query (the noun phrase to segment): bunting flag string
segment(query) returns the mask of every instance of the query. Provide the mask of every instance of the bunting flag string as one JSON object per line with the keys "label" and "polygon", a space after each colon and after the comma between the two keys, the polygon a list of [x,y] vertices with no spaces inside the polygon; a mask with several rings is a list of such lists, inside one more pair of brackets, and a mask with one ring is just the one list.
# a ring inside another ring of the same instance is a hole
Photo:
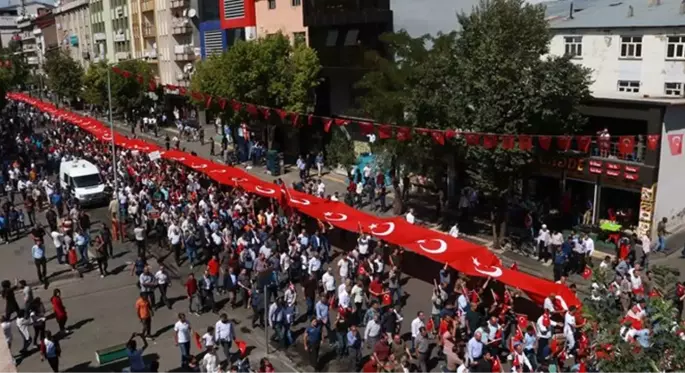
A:
{"label": "bunting flag string", "polygon": [[[109,126],[91,117],[79,115],[20,93],[8,93],[9,98],[27,103],[52,116],[66,123],[70,123],[89,133],[96,139],[103,142],[113,142],[117,147],[146,154],[157,152],[161,158],[184,166],[203,174],[219,183],[240,188],[246,192],[266,198],[284,201],[289,207],[320,221],[325,221],[338,228],[352,232],[362,232],[392,244],[404,247],[416,254],[423,256],[438,263],[445,263],[463,274],[484,278],[491,278],[509,286],[519,289],[540,306],[549,296],[554,296],[560,311],[568,310],[571,306],[579,307],[583,305],[576,295],[566,286],[519,271],[504,267],[500,259],[485,247],[407,222],[403,217],[380,217],[357,210],[341,202],[335,202],[294,190],[284,189],[278,185],[262,180],[242,169],[221,164],[178,150],[165,151],[159,146],[140,139],[132,139],[118,133],[113,133]],[[334,119],[328,119],[330,124]]]}
{"label": "bunting flag string", "polygon": [[[290,112],[280,108],[273,108],[210,95],[195,91],[189,91],[184,87],[169,85],[158,85],[153,79],[147,83],[148,90],[154,91],[161,87],[171,91],[177,91],[179,95],[184,96],[190,94],[190,98],[199,103],[203,103],[206,109],[210,109],[215,106],[222,110],[226,109],[227,103],[234,112],[244,112],[256,119],[270,120],[272,112],[277,114],[283,124],[290,122],[295,127],[300,126],[299,117],[306,116],[306,125],[311,126],[317,123],[321,125],[324,131],[328,133],[333,125],[340,127],[356,123],[362,135],[375,135],[382,140],[386,140],[394,138],[398,141],[409,141],[413,138],[413,133],[424,135],[419,137],[430,139],[436,144],[442,146],[447,145],[449,140],[462,139],[468,146],[480,146],[489,150],[494,150],[500,147],[505,150],[512,150],[517,148],[517,139],[519,151],[533,151],[535,143],[537,148],[547,151],[555,150],[562,152],[574,151],[584,153],[589,152],[594,138],[597,144],[600,140],[598,136],[582,135],[574,136],[564,134],[560,135],[538,134],[522,134],[518,135],[475,132],[456,129],[435,129],[420,127],[409,127],[363,120],[352,120],[341,118],[333,118],[306,113]],[[616,149],[621,156],[630,156],[639,144],[635,135],[622,135],[620,136],[610,136],[610,141],[616,142]],[[646,144],[640,144],[648,150],[654,151],[658,149],[660,134],[648,134]],[[139,84],[144,87],[144,78],[140,74],[134,75],[115,66],[111,71],[125,78],[135,77]],[[600,141],[607,141],[606,136]]]}

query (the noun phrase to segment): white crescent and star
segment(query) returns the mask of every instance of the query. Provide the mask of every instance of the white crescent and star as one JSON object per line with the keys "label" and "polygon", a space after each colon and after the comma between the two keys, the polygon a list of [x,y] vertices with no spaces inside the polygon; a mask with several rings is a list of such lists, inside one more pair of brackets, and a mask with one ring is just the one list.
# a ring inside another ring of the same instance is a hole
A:
{"label": "white crescent and star", "polygon": [[271,195],[275,193],[275,190],[270,188],[262,188],[261,186],[257,185],[256,187],[255,185],[255,190],[262,193],[266,194]]}
{"label": "white crescent and star", "polygon": [[207,168],[207,164],[193,164],[191,167],[191,168],[196,169],[203,169]]}
{"label": "white crescent and star", "polygon": [[489,270],[480,269],[481,265],[477,258],[473,257],[472,256],[472,260],[474,265],[475,272],[476,271],[481,274],[491,277],[495,278],[500,277],[503,273],[502,269],[498,267],[494,266],[491,266]]}
{"label": "white crescent and star", "polygon": [[347,215],[341,213],[333,212],[326,212],[324,215],[325,219],[329,221],[336,222],[340,222],[345,221],[348,219]]}
{"label": "white crescent and star", "polygon": [[181,157],[177,158],[171,158],[172,160],[180,162],[185,161],[185,157]]}
{"label": "white crescent and star", "polygon": [[[447,249],[448,246],[446,242],[442,239],[421,239],[416,241],[416,242],[422,250],[430,254],[439,254],[444,253]],[[424,244],[428,243],[429,242],[433,242],[438,243],[438,247],[434,249],[425,247]]]}
{"label": "white crescent and star", "polygon": [[227,172],[227,170],[225,169],[216,169],[208,171],[211,173],[222,173],[222,174]]}
{"label": "white crescent and star", "polygon": [[244,178],[239,178],[233,177],[231,180],[236,183],[238,183],[248,180]]}
{"label": "white crescent and star", "polygon": [[312,203],[308,200],[306,199],[292,198],[291,196],[290,201],[290,202],[306,206],[311,204]]}
{"label": "white crescent and star", "polygon": [[103,135],[102,139],[108,141],[112,140],[112,136],[110,135]]}
{"label": "white crescent and star", "polygon": [[[369,226],[370,231],[373,235],[378,236],[387,236],[394,232],[395,228],[395,224],[392,222],[382,222],[378,224],[374,223],[370,225]],[[384,231],[377,231],[376,228],[377,228],[384,225],[387,227]]]}

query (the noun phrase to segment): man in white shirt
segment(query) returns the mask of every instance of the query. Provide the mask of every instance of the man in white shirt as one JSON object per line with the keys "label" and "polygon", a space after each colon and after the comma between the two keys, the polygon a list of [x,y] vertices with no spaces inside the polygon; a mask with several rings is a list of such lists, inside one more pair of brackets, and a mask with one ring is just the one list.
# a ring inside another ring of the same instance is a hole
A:
{"label": "man in white shirt", "polygon": [[[160,265],[159,269],[155,274],[155,278],[158,288],[160,292],[160,299],[162,303],[166,305],[168,309],[172,310],[171,303],[167,296],[167,290],[170,285],[169,277],[163,265]],[[151,305],[151,307],[155,307],[155,305]]]}
{"label": "man in white shirt", "polygon": [[449,234],[451,237],[458,238],[459,236],[459,231],[458,224],[456,223],[450,228],[449,233]]}
{"label": "man in white shirt", "polygon": [[417,337],[420,333],[420,329],[425,326],[424,319],[425,321],[425,314],[421,311],[419,311],[416,318],[411,322],[411,326],[412,346],[412,350],[414,350],[415,346],[415,341]]}
{"label": "man in white shirt", "polygon": [[227,314],[223,313],[220,315],[220,319],[215,325],[215,341],[217,345],[222,347],[225,356],[228,361],[231,361],[231,355],[230,351],[232,343],[235,339],[234,329],[232,323],[228,319]]}
{"label": "man in white shirt", "polygon": [[414,212],[413,208],[410,208],[406,215],[406,221],[411,224],[415,224],[415,219]]}
{"label": "man in white shirt", "polygon": [[349,262],[346,257],[341,257],[338,262],[339,271],[339,275],[341,279],[347,279],[349,275]]}
{"label": "man in white shirt", "polygon": [[191,327],[189,322],[187,321],[184,313],[178,313],[178,321],[175,323],[174,328],[175,333],[174,337],[176,345],[180,346],[181,354],[181,366],[186,366],[190,356],[190,343]]}
{"label": "man in white shirt", "polygon": [[553,334],[554,327],[555,327],[559,324],[551,319],[551,312],[547,310],[537,319],[536,325],[538,340],[538,351],[540,351],[549,344],[549,341]]}
{"label": "man in white shirt", "polygon": [[327,294],[328,294],[329,298],[334,296],[336,288],[335,282],[335,278],[332,273],[333,273],[333,269],[329,267],[325,273],[323,275],[321,279],[323,287]]}
{"label": "man in white shirt", "polygon": [[584,234],[584,238],[583,242],[586,258],[590,259],[592,256],[595,250],[594,240],[589,236],[586,234]]}
{"label": "man in white shirt", "polygon": [[65,263],[64,256],[65,255],[64,250],[64,234],[61,233],[57,231],[54,231],[50,234],[53,240],[53,243],[55,247],[57,259],[59,264],[63,264]]}
{"label": "man in white shirt", "polygon": [[357,248],[360,255],[360,260],[366,259],[364,258],[368,255],[370,237],[368,235],[364,234],[358,238]]}
{"label": "man in white shirt", "polygon": [[318,279],[320,275],[319,276],[321,266],[321,262],[318,257],[318,253],[314,253],[308,262],[308,272],[309,274],[314,276]]}
{"label": "man in white shirt", "polygon": [[548,247],[549,247],[551,240],[551,234],[546,225],[544,223],[539,230],[537,240],[536,238],[538,249],[538,261],[544,261],[548,259],[551,259]]}
{"label": "man in white shirt", "polygon": [[566,340],[566,347],[568,352],[573,351],[575,344],[575,340],[576,320],[574,314],[576,310],[576,306],[571,306],[564,316],[564,326],[563,333]]}

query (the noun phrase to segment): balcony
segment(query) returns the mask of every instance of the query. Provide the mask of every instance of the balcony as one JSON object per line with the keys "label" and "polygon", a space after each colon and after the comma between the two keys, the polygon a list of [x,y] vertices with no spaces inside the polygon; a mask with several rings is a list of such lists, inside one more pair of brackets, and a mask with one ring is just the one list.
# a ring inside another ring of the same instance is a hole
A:
{"label": "balcony", "polygon": [[598,143],[597,141],[593,141],[590,148],[590,153],[591,157],[606,160],[614,160],[637,163],[644,163],[647,150],[646,147],[645,140],[640,141],[636,141],[633,152],[630,154],[622,155],[619,149],[619,141],[611,141],[607,143]]}
{"label": "balcony", "polygon": [[22,51],[26,53],[30,53],[38,51],[37,50],[37,48],[35,44],[24,44],[22,47]]}
{"label": "balcony", "polygon": [[147,26],[142,29],[142,34],[144,38],[151,38],[156,37],[156,35],[155,28],[151,26]]}
{"label": "balcony", "polygon": [[27,58],[27,63],[30,65],[35,66],[39,64],[39,60],[38,57],[31,57]]}
{"label": "balcony", "polygon": [[15,28],[17,26],[17,22],[16,21],[17,17],[15,16],[0,16],[0,27],[6,28],[9,27]]}
{"label": "balcony", "polygon": [[147,12],[154,11],[154,1],[145,1],[141,2],[141,12]]}
{"label": "balcony", "polygon": [[178,62],[190,62],[195,60],[196,58],[195,54],[191,51],[184,51],[186,52],[178,53],[178,52],[174,54],[174,60]]}
{"label": "balcony", "polygon": [[172,0],[170,3],[170,9],[183,8],[188,6],[189,4],[190,3],[186,0]]}
{"label": "balcony", "polygon": [[178,26],[173,26],[171,34],[175,35],[183,35],[188,34],[192,32],[192,27],[189,25],[176,25]]}
{"label": "balcony", "polygon": [[320,27],[355,24],[384,23],[391,23],[393,18],[392,10],[390,10],[390,0],[304,0],[303,18],[304,26],[313,27]]}

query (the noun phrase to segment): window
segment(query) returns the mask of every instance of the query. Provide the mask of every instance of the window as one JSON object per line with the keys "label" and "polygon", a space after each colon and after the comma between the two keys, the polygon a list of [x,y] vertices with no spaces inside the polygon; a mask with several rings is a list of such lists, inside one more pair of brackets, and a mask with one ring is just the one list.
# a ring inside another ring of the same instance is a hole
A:
{"label": "window", "polygon": [[685,59],[685,36],[672,36],[668,37],[667,52],[667,58],[676,59]]}
{"label": "window", "polygon": [[291,4],[293,7],[300,6],[301,6],[301,0],[291,0]]}
{"label": "window", "polygon": [[276,7],[276,1],[274,0],[268,0],[268,9],[275,9]]}
{"label": "window", "polygon": [[357,29],[352,29],[348,31],[347,31],[344,43],[345,46],[356,46],[358,43],[358,38],[359,30]]}
{"label": "window", "polygon": [[338,31],[335,29],[330,29],[328,32],[326,40],[326,46],[331,47],[335,46],[337,45]]}
{"label": "window", "polygon": [[641,58],[642,47],[641,49],[642,37],[640,36],[622,36],[621,39],[621,58]]}
{"label": "window", "polygon": [[564,37],[565,55],[573,57],[582,57],[582,36],[574,36],[572,37]]}
{"label": "window", "polygon": [[294,45],[298,46],[296,45],[306,44],[306,33],[304,32],[297,32],[293,33],[293,39]]}
{"label": "window", "polygon": [[668,82],[666,83],[665,84],[665,95],[669,96],[673,96],[682,97],[683,95],[683,83],[677,82]]}
{"label": "window", "polygon": [[620,92],[635,93],[639,93],[640,86],[640,82],[638,81],[631,81],[619,80],[618,83],[618,91]]}

